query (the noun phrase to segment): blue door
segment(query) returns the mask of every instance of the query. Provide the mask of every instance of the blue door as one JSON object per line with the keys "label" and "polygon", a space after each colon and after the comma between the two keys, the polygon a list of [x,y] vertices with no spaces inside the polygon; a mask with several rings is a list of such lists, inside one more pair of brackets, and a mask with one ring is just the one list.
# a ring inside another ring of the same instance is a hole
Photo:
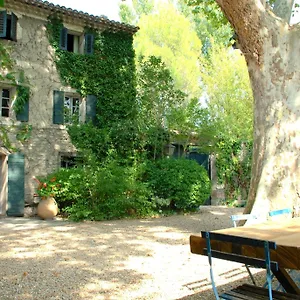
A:
{"label": "blue door", "polygon": [[8,159],[8,203],[7,216],[24,216],[24,203],[25,205],[24,198],[25,192],[24,185],[25,181],[24,180],[25,175],[24,164],[24,155],[20,153],[9,154]]}

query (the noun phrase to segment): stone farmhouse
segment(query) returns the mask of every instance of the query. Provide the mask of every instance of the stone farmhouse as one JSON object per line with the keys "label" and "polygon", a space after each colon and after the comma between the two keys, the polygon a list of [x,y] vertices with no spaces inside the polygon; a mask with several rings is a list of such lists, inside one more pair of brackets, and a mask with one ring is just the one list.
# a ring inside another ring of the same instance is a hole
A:
{"label": "stone farmhouse", "polygon": [[[1,50],[0,54],[0,97],[0,215],[17,216],[31,215],[33,212],[32,207],[36,185],[33,176],[44,176],[62,167],[68,167],[73,161],[76,151],[70,140],[65,125],[71,117],[77,116],[81,122],[85,122],[87,118],[93,118],[95,114],[95,96],[91,95],[82,98],[76,90],[62,84],[55,62],[55,52],[48,39],[46,27],[47,18],[51,15],[58,14],[63,21],[63,27],[60,34],[60,46],[63,50],[78,53],[82,55],[93,55],[93,35],[85,33],[84,28],[89,27],[97,31],[126,32],[133,35],[139,28],[110,20],[103,16],[95,16],[49,3],[45,1],[35,0],[5,0],[4,7],[0,7],[0,45],[7,49],[13,62],[12,68],[16,81],[12,82],[10,75],[5,67],[1,63]],[[29,99],[23,103],[22,109],[16,113],[13,108],[20,87],[29,92]]]}

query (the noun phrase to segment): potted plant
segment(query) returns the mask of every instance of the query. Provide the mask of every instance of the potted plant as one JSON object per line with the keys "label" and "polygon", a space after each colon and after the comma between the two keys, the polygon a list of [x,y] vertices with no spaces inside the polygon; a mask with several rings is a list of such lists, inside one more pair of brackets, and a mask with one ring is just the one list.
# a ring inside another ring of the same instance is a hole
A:
{"label": "potted plant", "polygon": [[60,186],[61,185],[56,182],[56,177],[52,177],[49,179],[45,179],[41,180],[35,177],[34,176],[34,180],[39,183],[38,184],[35,195],[36,196],[40,197],[40,200],[37,207],[37,214],[40,218],[45,219],[50,219],[56,216],[58,212],[58,207],[54,197],[59,190]]}

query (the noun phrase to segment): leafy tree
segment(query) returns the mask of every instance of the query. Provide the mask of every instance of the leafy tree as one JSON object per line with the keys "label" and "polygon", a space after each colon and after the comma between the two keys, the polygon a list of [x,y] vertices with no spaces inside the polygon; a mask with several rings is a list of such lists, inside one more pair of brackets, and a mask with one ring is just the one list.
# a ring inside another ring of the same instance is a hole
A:
{"label": "leafy tree", "polygon": [[201,58],[202,71],[201,74],[202,82],[205,87],[206,94],[208,99],[207,104],[212,122],[213,122],[216,132],[225,139],[237,139],[252,140],[253,130],[253,100],[251,88],[245,60],[239,51],[234,51],[216,44],[214,44],[209,52],[209,58]]}
{"label": "leafy tree", "polygon": [[163,147],[168,141],[169,139],[167,132],[168,124],[176,110],[179,109],[185,98],[185,96],[181,91],[176,89],[173,78],[171,76],[170,72],[160,58],[151,56],[147,58],[141,58],[138,65],[137,82],[137,89],[139,109],[138,117],[139,115],[141,130],[145,140],[145,144],[152,154],[154,159],[158,156],[157,155],[162,153]]}
{"label": "leafy tree", "polygon": [[229,42],[233,35],[233,31],[229,23],[219,8],[218,10],[216,3],[212,3],[211,5],[207,6],[202,5],[200,10],[200,7],[195,8],[187,5],[185,0],[177,0],[177,6],[179,11],[194,24],[195,30],[203,45],[202,50],[203,54],[207,54],[208,51],[211,46],[211,40],[212,40],[227,47]]}
{"label": "leafy tree", "polygon": [[176,88],[181,90],[187,94],[191,98],[201,96],[201,90],[199,87],[199,76],[200,72],[198,60],[199,55],[202,45],[200,40],[195,32],[193,23],[177,10],[173,3],[169,2],[163,3],[156,3],[154,6],[154,1],[146,0],[144,1],[132,1],[134,2],[132,7],[122,3],[121,10],[121,21],[128,21],[134,15],[140,28],[134,39],[134,46],[137,56],[152,56],[160,57],[170,71],[172,76],[175,81]]}
{"label": "leafy tree", "polygon": [[158,9],[156,14],[142,15],[138,23],[140,29],[135,38],[135,49],[137,55],[149,56],[152,55],[161,57],[170,71],[175,81],[176,87],[192,97],[199,97],[201,93],[199,86],[200,70],[198,60],[199,55],[202,45],[193,28],[193,24],[175,9],[172,4],[161,4]]}
{"label": "leafy tree", "polygon": [[120,13],[119,11],[120,18],[123,22],[128,23],[134,25],[136,25],[142,15],[147,15],[152,13],[155,9],[155,1],[153,0],[132,0],[130,5],[124,4],[126,3],[122,3],[119,5]]}
{"label": "leafy tree", "polygon": [[[300,134],[298,129],[300,124],[299,95],[298,89],[300,77],[298,58],[300,43],[298,38],[300,29],[299,25],[289,25],[290,18],[293,10],[293,0],[276,1],[273,5],[267,1],[250,1],[246,0],[232,1],[215,0],[220,7],[236,32],[240,48],[246,59],[254,96],[254,139],[252,173],[251,185],[245,213],[257,211],[261,212],[283,207],[299,206],[300,176],[299,142]],[[190,0],[189,2],[194,5],[209,4],[214,1]]]}

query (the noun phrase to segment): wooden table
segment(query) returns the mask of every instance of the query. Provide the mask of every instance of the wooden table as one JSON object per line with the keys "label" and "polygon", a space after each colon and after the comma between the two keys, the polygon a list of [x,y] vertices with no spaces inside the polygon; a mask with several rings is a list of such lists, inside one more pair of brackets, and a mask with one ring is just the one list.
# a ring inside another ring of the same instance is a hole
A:
{"label": "wooden table", "polygon": [[[278,280],[286,290],[288,292],[300,295],[300,290],[285,270],[286,268],[300,270],[300,218],[294,218],[283,222],[271,222],[252,225],[225,229],[213,231],[214,232],[231,235],[266,240],[276,242],[277,245],[277,249],[271,251],[271,260],[278,262],[279,270],[274,273]],[[212,248],[216,250],[221,250],[230,253],[239,254],[250,257],[264,258],[263,250],[248,246],[238,250],[238,253],[232,248],[230,243],[215,241],[212,244]],[[190,235],[190,247],[192,253],[197,254],[204,255],[204,248],[206,248],[206,240],[199,235]]]}

